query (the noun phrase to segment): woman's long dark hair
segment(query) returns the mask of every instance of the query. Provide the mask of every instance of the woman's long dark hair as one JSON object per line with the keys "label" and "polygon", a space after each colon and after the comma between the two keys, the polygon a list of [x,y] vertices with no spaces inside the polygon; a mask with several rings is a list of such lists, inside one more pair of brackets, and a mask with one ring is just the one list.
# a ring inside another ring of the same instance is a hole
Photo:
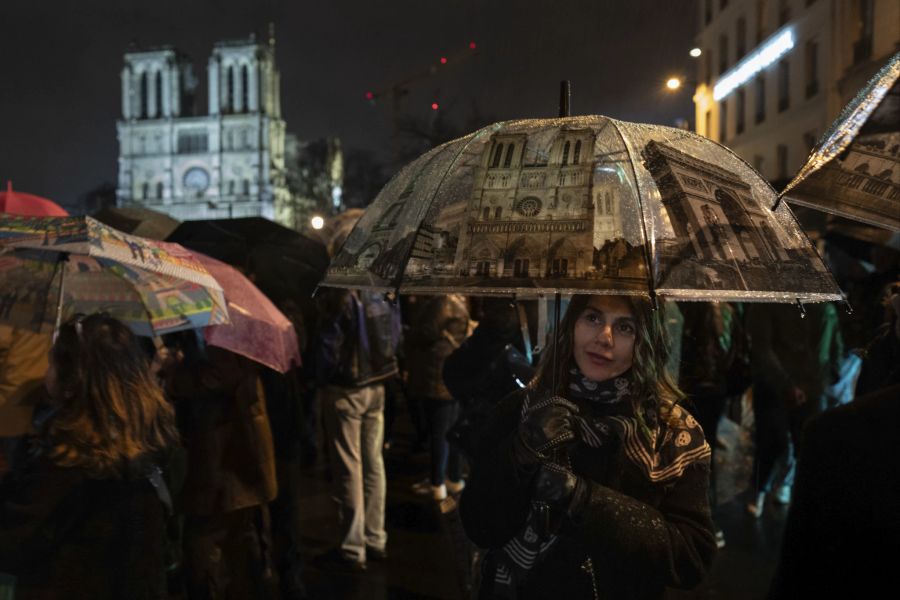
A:
{"label": "woman's long dark hair", "polygon": [[[632,399],[639,414],[654,415],[667,421],[673,406],[685,397],[668,371],[667,364],[670,354],[664,319],[664,305],[661,300],[658,310],[652,310],[649,299],[641,296],[621,296],[629,305],[634,314],[637,327],[632,368]],[[543,354],[536,374],[530,385],[533,389],[549,391],[554,394],[565,396],[569,385],[569,372],[575,366],[573,349],[575,324],[590,302],[591,295],[580,294],[573,296],[559,327],[559,338],[555,349],[558,354],[556,361],[556,388],[553,390],[553,367],[554,361],[552,344]]]}
{"label": "woman's long dark hair", "polygon": [[62,325],[50,356],[56,374],[55,401],[58,407],[55,415],[45,424],[41,433],[45,449],[50,460],[61,466],[84,468],[94,476],[113,477],[126,474],[137,459],[158,457],[178,440],[173,410],[149,370],[149,364],[134,335],[123,323],[107,315],[96,314],[85,317],[77,316]]}

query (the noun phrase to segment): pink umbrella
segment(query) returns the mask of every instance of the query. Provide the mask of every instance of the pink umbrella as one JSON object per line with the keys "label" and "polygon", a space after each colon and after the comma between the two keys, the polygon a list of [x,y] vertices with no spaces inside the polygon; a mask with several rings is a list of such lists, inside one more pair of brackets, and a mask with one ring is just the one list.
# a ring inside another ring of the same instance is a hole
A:
{"label": "pink umbrella", "polygon": [[283,373],[301,364],[297,337],[293,325],[255,285],[235,268],[198,252],[192,252],[193,256],[203,265],[222,287],[231,320],[231,324],[206,327],[203,334],[208,344],[229,350]]}
{"label": "pink umbrella", "polygon": [[68,212],[57,204],[51,200],[31,194],[15,191],[13,191],[12,182],[8,181],[6,192],[0,192],[0,213],[6,213],[24,216],[69,216]]}

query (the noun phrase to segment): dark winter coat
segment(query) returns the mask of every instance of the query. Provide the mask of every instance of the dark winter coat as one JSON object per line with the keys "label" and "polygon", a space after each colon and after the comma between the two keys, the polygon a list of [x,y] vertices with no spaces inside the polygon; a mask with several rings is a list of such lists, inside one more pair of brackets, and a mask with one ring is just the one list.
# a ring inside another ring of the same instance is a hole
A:
{"label": "dark winter coat", "polygon": [[[570,452],[574,473],[591,483],[586,504],[558,530],[559,540],[548,552],[547,558],[535,566],[519,593],[521,598],[605,598],[624,599],[661,598],[666,587],[691,588],[699,583],[709,568],[716,550],[707,496],[709,473],[709,459],[689,465],[677,480],[663,485],[652,483],[627,459],[622,443],[613,442],[601,452],[578,444]],[[461,515],[468,537],[482,548],[499,549],[522,531],[530,510],[531,480],[522,480],[512,458],[512,445],[516,434],[525,392],[504,399],[493,422],[480,437],[482,444],[473,460],[472,474],[461,500]],[[488,582],[493,576],[489,553],[484,576]],[[584,414],[594,414],[593,406],[577,403]],[[695,424],[686,412],[678,409],[680,418]],[[482,597],[490,597],[482,588]]]}
{"label": "dark winter coat", "polygon": [[8,475],[0,488],[0,571],[17,576],[15,600],[157,600],[165,598],[164,529],[165,509],[150,481],[137,470],[133,477],[118,479],[94,479],[81,469],[58,467],[42,457],[29,456]]}
{"label": "dark winter coat", "polygon": [[397,374],[398,368],[396,355],[402,332],[399,308],[380,293],[339,289],[325,289],[318,297],[319,313],[318,332],[319,336],[314,355],[317,384],[352,388],[380,383]]}
{"label": "dark winter coat", "polygon": [[894,385],[822,414],[808,423],[799,452],[791,505],[786,524],[780,560],[770,593],[771,599],[818,598],[875,598],[888,596],[896,580],[894,572],[900,551],[900,472],[897,462],[897,442],[900,438],[900,385]]}
{"label": "dark winter coat", "polygon": [[175,404],[180,432],[187,455],[187,474],[178,505],[185,514],[206,516],[264,504],[276,497],[277,491],[274,445],[263,390],[256,363],[223,349],[208,346],[206,359],[193,363],[185,363],[176,368],[167,381],[167,394]]}
{"label": "dark winter coat", "polygon": [[407,392],[412,396],[442,401],[452,401],[453,397],[443,382],[443,369],[446,358],[463,343],[468,334],[469,316],[463,297],[456,295],[425,297],[419,300],[425,303],[416,313],[410,328],[406,351],[408,372]]}

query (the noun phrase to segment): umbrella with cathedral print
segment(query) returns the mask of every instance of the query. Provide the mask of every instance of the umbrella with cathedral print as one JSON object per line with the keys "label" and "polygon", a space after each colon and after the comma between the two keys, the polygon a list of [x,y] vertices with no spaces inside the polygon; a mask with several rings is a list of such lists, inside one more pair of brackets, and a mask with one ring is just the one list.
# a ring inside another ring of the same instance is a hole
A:
{"label": "umbrella with cathedral print", "polygon": [[76,313],[106,312],[123,321],[138,334],[149,335],[230,322],[221,287],[202,265],[186,250],[178,244],[155,241],[126,234],[111,228],[90,217],[19,217],[0,215],[0,320],[17,326],[40,330],[58,324],[65,315]]}
{"label": "umbrella with cathedral print", "polygon": [[840,289],[785,204],[773,210],[777,194],[757,172],[726,148],[710,140],[680,129],[623,122],[599,116],[500,122],[432,150],[403,168],[384,188],[362,216],[328,269],[323,285],[423,293],[511,294],[529,296],[553,293],[624,293],[698,300],[821,301],[841,299]]}
{"label": "umbrella with cathedral print", "polygon": [[780,195],[789,202],[842,216],[857,221],[900,232],[900,53],[896,53],[843,111],[812,152],[807,162]]}

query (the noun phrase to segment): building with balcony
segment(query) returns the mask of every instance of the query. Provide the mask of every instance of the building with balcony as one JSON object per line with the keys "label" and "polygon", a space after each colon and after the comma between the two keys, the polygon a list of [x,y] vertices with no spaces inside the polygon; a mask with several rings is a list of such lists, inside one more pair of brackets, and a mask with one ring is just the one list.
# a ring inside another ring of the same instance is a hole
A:
{"label": "building with balcony", "polygon": [[696,42],[702,53],[698,59],[697,86],[694,97],[697,133],[726,144],[777,186],[782,185],[800,169],[812,148],[843,107],[892,54],[900,50],[900,4],[895,0],[700,0],[700,31]]}

